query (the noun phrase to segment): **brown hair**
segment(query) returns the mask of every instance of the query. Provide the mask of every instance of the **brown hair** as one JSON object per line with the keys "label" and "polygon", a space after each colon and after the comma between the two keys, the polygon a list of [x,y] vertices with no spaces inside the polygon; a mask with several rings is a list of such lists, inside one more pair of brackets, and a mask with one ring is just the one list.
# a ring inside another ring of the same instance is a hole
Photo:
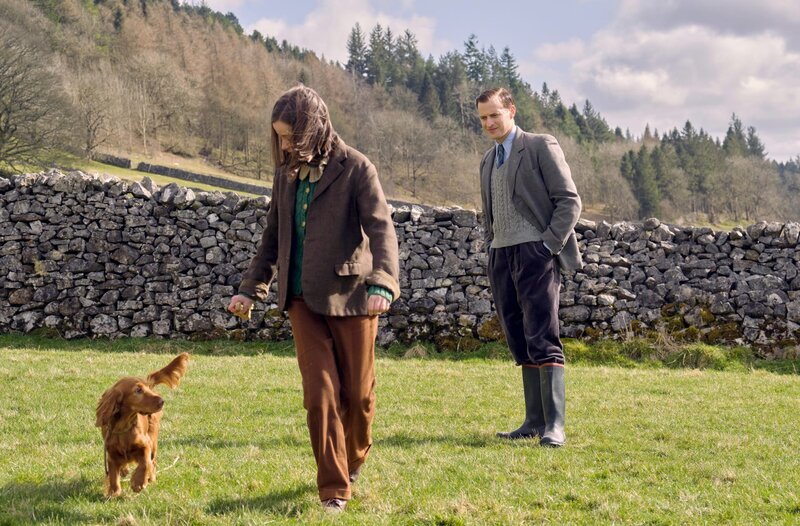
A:
{"label": "brown hair", "polygon": [[288,155],[281,150],[279,138],[273,127],[271,134],[272,156],[275,169],[284,165],[288,167],[288,174],[296,173],[300,162],[316,162],[329,155],[339,142],[339,138],[331,123],[327,106],[321,97],[312,89],[301,84],[287,91],[279,97],[274,106],[271,117],[271,124],[278,121],[288,124],[292,130],[292,150]]}
{"label": "brown hair", "polygon": [[486,90],[477,97],[475,102],[476,106],[480,103],[487,103],[492,97],[497,96],[503,107],[508,108],[515,105],[514,102],[513,97],[509,90],[503,87],[497,87]]}

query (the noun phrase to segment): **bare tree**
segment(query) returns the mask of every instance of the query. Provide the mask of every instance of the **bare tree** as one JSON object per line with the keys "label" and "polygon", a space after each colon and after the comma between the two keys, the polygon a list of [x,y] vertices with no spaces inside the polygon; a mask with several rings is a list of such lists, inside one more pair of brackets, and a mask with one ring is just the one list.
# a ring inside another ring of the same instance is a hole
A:
{"label": "bare tree", "polygon": [[83,132],[83,150],[86,158],[91,159],[99,146],[107,142],[111,136],[110,122],[111,118],[111,90],[104,79],[108,78],[108,74],[96,73],[79,75],[73,90],[73,97],[79,123]]}
{"label": "bare tree", "polygon": [[747,222],[762,220],[780,220],[792,215],[789,210],[782,210],[787,202],[781,194],[775,171],[767,162],[754,158],[735,157],[728,160],[725,167],[729,177],[729,185],[723,190],[726,195],[735,194],[737,208]]}
{"label": "bare tree", "polygon": [[57,90],[60,80],[49,70],[45,54],[21,32],[0,19],[0,160],[15,170],[26,164],[38,164],[38,157],[42,151],[51,147],[58,140],[66,105]]}

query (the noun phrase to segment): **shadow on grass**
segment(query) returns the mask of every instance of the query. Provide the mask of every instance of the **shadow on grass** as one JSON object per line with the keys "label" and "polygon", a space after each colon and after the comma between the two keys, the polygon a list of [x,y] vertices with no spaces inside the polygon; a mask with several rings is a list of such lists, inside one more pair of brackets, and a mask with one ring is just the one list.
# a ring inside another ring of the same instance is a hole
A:
{"label": "shadow on grass", "polygon": [[375,445],[393,447],[405,447],[422,446],[428,444],[443,444],[466,447],[477,448],[484,448],[490,445],[497,444],[499,440],[492,435],[484,435],[474,434],[470,435],[452,434],[416,434],[398,433],[387,437],[375,438]]}
{"label": "shadow on grass", "polygon": [[[657,359],[653,359],[654,345],[648,341],[622,342],[610,340],[591,342],[581,340],[563,339],[568,363],[584,366],[606,366],[631,368],[646,367],[692,368],[743,371],[756,369],[783,375],[800,375],[800,359],[765,360],[754,358],[748,348],[690,343],[682,345],[674,355]],[[157,339],[153,338],[84,339],[66,340],[49,333],[33,331],[27,334],[0,334],[0,348],[66,351],[85,351],[115,353],[144,353],[173,355],[184,351],[200,356],[260,356],[295,357],[294,341],[251,341],[243,342],[222,339],[202,341]],[[387,348],[377,348],[377,357],[395,360],[496,361],[512,363],[507,347],[499,342],[487,342],[469,351],[441,351],[432,343],[402,345],[395,343]]]}
{"label": "shadow on grass", "polygon": [[753,366],[754,369],[767,371],[775,374],[800,375],[800,359],[796,360],[764,361],[757,361]]}
{"label": "shadow on grass", "polygon": [[205,356],[257,356],[266,354],[284,357],[295,356],[293,340],[273,342],[256,341],[242,342],[222,339],[202,341],[180,340],[169,340],[150,338],[142,338],[94,339],[84,338],[68,340],[49,334],[34,331],[27,334],[14,333],[0,334],[0,347],[12,349],[34,349],[60,351],[88,351],[110,353],[130,353],[177,354],[181,352]]}
{"label": "shadow on grass", "polygon": [[82,514],[68,509],[65,501],[76,500],[91,502],[100,502],[104,500],[99,483],[95,480],[81,477],[68,480],[52,478],[43,482],[12,482],[0,487],[0,524],[31,524],[35,522],[53,522],[67,524],[83,523],[96,521],[98,517]]}
{"label": "shadow on grass", "polygon": [[309,483],[285,489],[274,491],[264,495],[250,498],[228,499],[218,499],[211,502],[206,509],[210,515],[224,515],[244,510],[262,512],[287,516],[297,516],[307,507],[307,495],[316,493],[316,487]]}
{"label": "shadow on grass", "polygon": [[310,445],[306,437],[301,438],[289,435],[286,436],[263,440],[242,440],[220,439],[213,437],[198,436],[173,439],[169,439],[159,438],[160,446],[184,446],[200,448],[216,449],[239,448],[255,447],[265,450],[273,450],[277,448],[287,447],[306,448]]}

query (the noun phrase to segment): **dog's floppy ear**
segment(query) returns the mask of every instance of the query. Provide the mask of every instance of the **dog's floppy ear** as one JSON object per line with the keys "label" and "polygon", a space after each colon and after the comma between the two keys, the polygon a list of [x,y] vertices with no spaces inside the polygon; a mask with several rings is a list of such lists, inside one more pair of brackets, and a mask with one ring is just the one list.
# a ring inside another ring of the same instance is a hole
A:
{"label": "dog's floppy ear", "polygon": [[96,427],[102,427],[111,423],[115,416],[119,414],[123,398],[123,392],[115,386],[105,391],[99,400],[96,410]]}

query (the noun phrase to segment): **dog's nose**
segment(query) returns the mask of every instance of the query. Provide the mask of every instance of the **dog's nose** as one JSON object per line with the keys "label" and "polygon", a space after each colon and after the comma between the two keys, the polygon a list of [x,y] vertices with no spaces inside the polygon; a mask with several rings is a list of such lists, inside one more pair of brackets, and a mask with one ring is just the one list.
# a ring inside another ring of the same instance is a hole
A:
{"label": "dog's nose", "polygon": [[164,403],[164,399],[159,397],[156,403],[157,407],[160,409],[163,407]]}

